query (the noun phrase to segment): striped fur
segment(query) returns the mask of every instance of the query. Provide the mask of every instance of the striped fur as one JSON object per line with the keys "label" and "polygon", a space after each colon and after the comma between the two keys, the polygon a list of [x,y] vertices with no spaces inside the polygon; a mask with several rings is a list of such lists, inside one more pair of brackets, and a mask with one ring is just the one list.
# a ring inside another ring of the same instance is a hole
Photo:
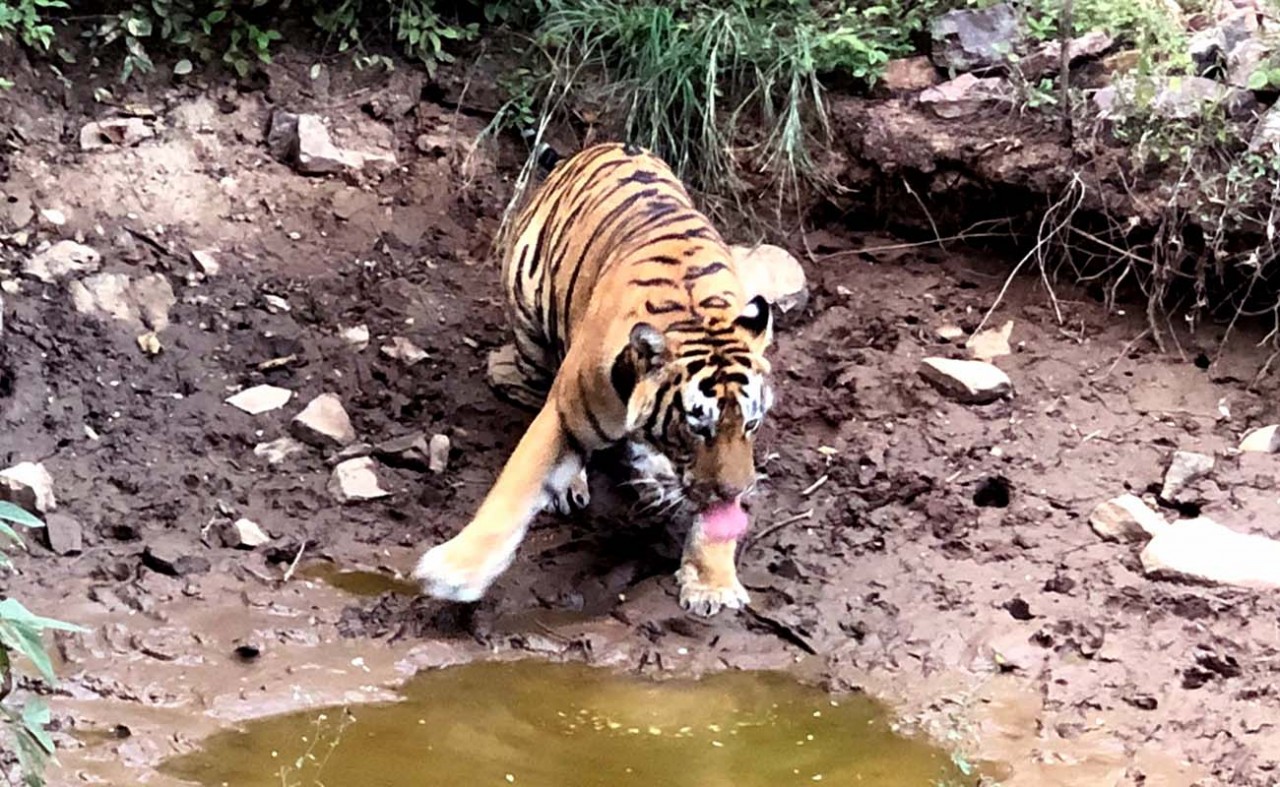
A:
{"label": "striped fur", "polygon": [[[773,338],[770,308],[762,297],[747,300],[728,246],[663,161],[632,145],[606,144],[592,147],[558,163],[519,216],[502,269],[519,378],[500,389],[508,398],[539,410],[538,414],[470,524],[454,538],[424,554],[416,573],[430,595],[458,600],[476,600],[510,562],[531,518],[548,505],[570,510],[569,498],[586,501],[585,462],[593,451],[625,442],[640,484],[655,486],[664,502],[686,498],[697,508],[747,495],[756,481],[752,440],[773,400],[765,351]],[[695,521],[680,569],[683,605],[704,614],[747,601],[733,567],[734,543],[710,543]]]}

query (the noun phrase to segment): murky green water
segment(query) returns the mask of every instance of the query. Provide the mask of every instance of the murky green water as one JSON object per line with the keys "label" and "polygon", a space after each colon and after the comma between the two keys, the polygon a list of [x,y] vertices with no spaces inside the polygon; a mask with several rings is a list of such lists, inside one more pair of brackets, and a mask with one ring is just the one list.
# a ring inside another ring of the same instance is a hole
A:
{"label": "murky green water", "polygon": [[326,561],[319,561],[303,565],[297,572],[298,577],[316,580],[353,595],[364,597],[375,597],[387,592],[413,596],[420,592],[420,588],[410,580],[397,578],[385,573],[357,570],[346,570],[333,563]]}
{"label": "murky green water", "polygon": [[212,738],[204,750],[168,762],[165,772],[203,785],[239,787],[462,787],[515,784],[535,787],[761,787],[820,783],[864,787],[921,787],[968,784],[945,753],[891,732],[878,706],[863,697],[836,701],[776,674],[733,672],[698,681],[649,683],[582,666],[527,661],[507,664],[484,663],[422,673],[406,686],[404,702],[270,718]]}

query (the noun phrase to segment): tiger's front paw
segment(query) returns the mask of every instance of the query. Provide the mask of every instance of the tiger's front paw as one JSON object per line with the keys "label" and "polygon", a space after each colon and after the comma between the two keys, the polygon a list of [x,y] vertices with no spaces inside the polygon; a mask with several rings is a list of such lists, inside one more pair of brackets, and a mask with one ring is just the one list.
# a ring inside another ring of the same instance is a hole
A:
{"label": "tiger's front paw", "polygon": [[456,537],[429,550],[420,558],[412,575],[421,585],[425,594],[439,599],[460,602],[473,602],[479,600],[498,576],[509,567],[514,558],[515,550],[485,550]]}
{"label": "tiger's front paw", "polygon": [[723,585],[717,585],[702,580],[696,567],[687,563],[675,574],[680,587],[679,602],[684,611],[703,617],[713,616],[725,608],[732,609],[739,609],[750,603],[749,594],[736,578]]}

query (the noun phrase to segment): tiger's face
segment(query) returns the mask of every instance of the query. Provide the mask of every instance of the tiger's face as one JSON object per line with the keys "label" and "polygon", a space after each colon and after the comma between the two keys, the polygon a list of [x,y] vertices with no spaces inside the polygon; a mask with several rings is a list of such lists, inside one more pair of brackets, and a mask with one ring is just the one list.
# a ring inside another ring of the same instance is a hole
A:
{"label": "tiger's face", "polygon": [[674,323],[663,333],[644,322],[632,328],[631,342],[615,364],[615,386],[620,368],[633,370],[634,376],[624,373],[624,383],[634,382],[627,400],[629,435],[669,461],[681,494],[700,510],[718,501],[738,500],[749,494],[755,485],[754,439],[773,403],[769,363],[764,354],[772,339],[772,319],[768,302],[760,296],[749,302],[734,320],[708,324]]}

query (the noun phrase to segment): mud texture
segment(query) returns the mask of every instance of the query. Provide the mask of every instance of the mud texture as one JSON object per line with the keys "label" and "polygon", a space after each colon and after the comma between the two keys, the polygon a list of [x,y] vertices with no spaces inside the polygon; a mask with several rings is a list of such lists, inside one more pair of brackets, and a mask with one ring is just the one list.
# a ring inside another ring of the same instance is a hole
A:
{"label": "mud texture", "polygon": [[[163,782],[151,766],[241,719],[328,703],[381,699],[414,670],[486,657],[575,659],[659,677],[732,668],[785,667],[835,690],[862,689],[891,702],[905,724],[933,735],[970,760],[988,760],[1004,785],[1266,785],[1280,760],[1275,673],[1280,656],[1275,595],[1148,580],[1130,547],[1097,540],[1086,520],[1096,502],[1158,485],[1173,450],[1225,451],[1246,428],[1277,420],[1277,384],[1246,328],[1220,353],[1223,328],[1208,327],[1161,356],[1142,337],[1146,316],[1109,312],[1081,292],[1016,279],[986,323],[1014,320],[1014,354],[998,360],[1016,384],[1014,398],[979,407],[949,402],[916,375],[921,356],[965,354],[935,334],[944,323],[976,330],[1007,279],[1009,261],[829,227],[787,240],[808,267],[812,297],[805,313],[777,337],[778,405],[760,440],[761,485],[740,567],[754,607],[705,622],[680,613],[673,580],[680,525],[642,517],[598,475],[591,512],[574,520],[541,517],[512,568],[476,610],[396,594],[351,595],[295,570],[318,560],[395,575],[464,523],[487,489],[529,416],[496,400],[482,380],[488,351],[506,341],[490,244],[523,153],[513,144],[469,146],[486,120],[422,101],[422,79],[327,70],[323,81],[307,79],[310,60],[285,53],[257,85],[145,86],[127,100],[157,114],[159,135],[131,149],[79,153],[77,129],[108,110],[15,62],[18,85],[0,107],[0,126],[11,129],[0,188],[9,201],[65,211],[65,226],[39,225],[26,246],[4,242],[2,264],[14,275],[39,239],[79,236],[103,253],[103,271],[166,276],[178,296],[156,356],[139,349],[137,328],[73,312],[65,284],[23,279],[5,295],[0,357],[0,466],[42,460],[53,475],[59,509],[83,526],[83,552],[60,556],[35,543],[3,586],[38,612],[82,622],[92,633],[58,639],[62,682],[52,698],[62,753],[52,784]],[[326,490],[336,451],[308,448],[272,466],[253,447],[289,434],[289,418],[320,392],[336,393],[370,447],[411,434],[448,434],[453,445],[445,474],[373,450],[387,499],[340,506]],[[321,113],[339,138],[396,151],[401,167],[382,178],[304,178],[270,157],[263,138],[273,107]],[[1277,536],[1275,456],[1221,460],[1202,510],[1232,526]],[[252,417],[223,403],[235,390],[265,382],[295,392],[284,409]],[[259,523],[273,541],[252,551],[224,548],[213,534],[241,516]],[[394,336],[405,336],[429,355],[412,366],[379,351]],[[147,551],[189,558],[184,576],[161,574]],[[205,276],[189,252],[215,248],[221,271]],[[368,347],[352,347],[340,331],[367,324]],[[448,145],[414,147],[421,132],[443,133]]]}

